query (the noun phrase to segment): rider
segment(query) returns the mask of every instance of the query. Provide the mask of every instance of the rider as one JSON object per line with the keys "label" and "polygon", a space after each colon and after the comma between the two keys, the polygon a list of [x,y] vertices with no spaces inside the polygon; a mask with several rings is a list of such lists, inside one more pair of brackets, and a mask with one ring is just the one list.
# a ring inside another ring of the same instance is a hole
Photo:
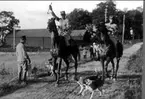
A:
{"label": "rider", "polygon": [[70,38],[70,27],[68,19],[67,20],[65,11],[61,11],[60,14],[61,14],[61,18],[57,17],[53,11],[52,7],[50,4],[49,8],[51,12],[50,12],[55,19],[56,20],[58,21],[58,25],[57,30],[58,28],[59,35],[64,36],[66,44],[68,47],[70,44],[69,42]]}
{"label": "rider", "polygon": [[108,34],[110,34],[114,35],[117,31],[117,24],[114,23],[114,18],[115,17],[111,16],[109,18],[109,23],[107,23],[105,24],[109,32]]}

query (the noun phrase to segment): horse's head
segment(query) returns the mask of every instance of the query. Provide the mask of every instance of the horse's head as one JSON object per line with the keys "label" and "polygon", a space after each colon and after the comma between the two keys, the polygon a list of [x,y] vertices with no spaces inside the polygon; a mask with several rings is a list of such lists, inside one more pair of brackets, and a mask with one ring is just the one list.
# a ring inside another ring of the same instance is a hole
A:
{"label": "horse's head", "polygon": [[98,41],[99,42],[101,42],[107,40],[109,37],[108,33],[108,29],[106,27],[105,23],[101,23],[97,25],[97,31],[96,35],[97,33],[96,38]]}
{"label": "horse's head", "polygon": [[54,32],[55,34],[58,33],[57,28],[55,21],[55,18],[50,18],[52,19],[48,19],[48,24],[47,28],[50,32]]}
{"label": "horse's head", "polygon": [[91,37],[91,41],[94,42],[100,43],[104,41],[105,41],[108,36],[108,31],[105,25],[105,23],[101,23],[97,25],[96,26],[96,31]]}

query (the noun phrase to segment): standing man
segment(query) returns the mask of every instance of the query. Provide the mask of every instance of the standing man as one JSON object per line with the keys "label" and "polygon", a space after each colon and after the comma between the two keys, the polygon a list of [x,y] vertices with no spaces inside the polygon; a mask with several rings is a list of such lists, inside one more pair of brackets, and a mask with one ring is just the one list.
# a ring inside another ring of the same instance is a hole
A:
{"label": "standing man", "polygon": [[131,39],[130,43],[132,44],[134,39],[134,33],[132,27],[130,27],[130,31]]}
{"label": "standing man", "polygon": [[132,38],[133,41],[134,39],[134,33],[132,27],[130,27],[130,34]]}
{"label": "standing man", "polygon": [[55,19],[56,20],[58,21],[58,27],[57,27],[59,34],[60,35],[65,37],[65,41],[67,46],[71,45],[69,43],[70,37],[70,33],[71,33],[70,31],[70,27],[68,19],[67,20],[65,11],[61,11],[60,14],[61,14],[61,18],[57,17],[53,11],[52,7],[50,4],[49,7],[50,12]]}
{"label": "standing man", "polygon": [[89,48],[90,54],[90,58],[93,59],[94,58],[93,47],[94,46],[90,45],[90,50]]}
{"label": "standing man", "polygon": [[18,67],[18,77],[19,83],[23,83],[22,82],[26,84],[28,72],[28,64],[32,63],[31,62],[31,61],[25,49],[26,37],[27,36],[23,36],[20,38],[20,42],[16,47],[16,52]]}

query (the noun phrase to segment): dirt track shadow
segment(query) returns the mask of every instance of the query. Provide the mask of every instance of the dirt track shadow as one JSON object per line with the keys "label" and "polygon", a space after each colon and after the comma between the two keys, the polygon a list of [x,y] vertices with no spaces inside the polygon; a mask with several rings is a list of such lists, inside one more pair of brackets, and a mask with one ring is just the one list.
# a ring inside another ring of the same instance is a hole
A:
{"label": "dirt track shadow", "polygon": [[141,79],[142,77],[142,75],[140,74],[134,74],[130,75],[120,75],[119,74],[118,79]]}
{"label": "dirt track shadow", "polygon": [[18,81],[14,81],[12,82],[14,83],[10,84],[5,83],[0,86],[0,97],[2,97],[12,93],[19,89],[26,87],[28,85],[20,85],[16,83]]}
{"label": "dirt track shadow", "polygon": [[34,78],[30,78],[27,80],[27,84],[22,85],[18,83],[18,80],[17,79],[13,81],[10,83],[4,83],[4,84],[0,86],[0,97],[2,97],[12,93],[18,90],[29,86],[30,85],[43,82],[50,84],[51,84],[56,81],[55,80],[53,77],[52,77],[48,75],[48,72],[47,74],[45,73],[41,74],[36,76],[38,77]]}

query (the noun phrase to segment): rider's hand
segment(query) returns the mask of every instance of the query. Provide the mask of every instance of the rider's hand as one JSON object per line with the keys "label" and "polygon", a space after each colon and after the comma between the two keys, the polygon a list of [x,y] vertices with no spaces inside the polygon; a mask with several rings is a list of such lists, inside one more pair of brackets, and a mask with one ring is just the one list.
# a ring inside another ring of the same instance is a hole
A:
{"label": "rider's hand", "polygon": [[52,12],[52,7],[53,6],[49,5],[49,8]]}

